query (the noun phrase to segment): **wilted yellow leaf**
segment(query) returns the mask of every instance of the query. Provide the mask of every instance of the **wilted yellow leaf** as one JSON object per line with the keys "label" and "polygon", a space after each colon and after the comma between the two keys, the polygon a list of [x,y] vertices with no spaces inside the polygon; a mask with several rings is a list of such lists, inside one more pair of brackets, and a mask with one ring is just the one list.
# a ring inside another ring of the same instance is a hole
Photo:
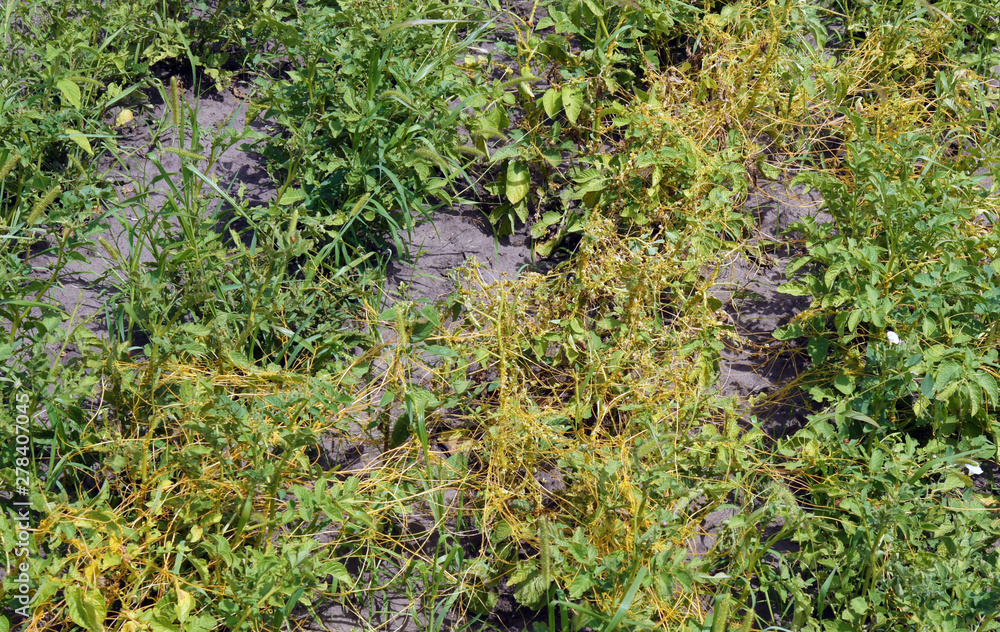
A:
{"label": "wilted yellow leaf", "polygon": [[115,122],[115,127],[121,127],[129,123],[134,119],[134,115],[131,110],[126,108],[121,111],[118,115]]}

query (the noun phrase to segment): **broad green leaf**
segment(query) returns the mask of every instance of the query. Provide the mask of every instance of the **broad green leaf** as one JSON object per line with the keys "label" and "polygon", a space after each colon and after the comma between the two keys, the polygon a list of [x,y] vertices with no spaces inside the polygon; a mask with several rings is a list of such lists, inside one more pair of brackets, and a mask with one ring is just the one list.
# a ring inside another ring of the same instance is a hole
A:
{"label": "broad green leaf", "polygon": [[815,336],[810,338],[807,344],[807,349],[814,365],[818,365],[826,358],[829,347],[829,342],[825,337],[819,336]]}
{"label": "broad green leaf", "polygon": [[760,162],[760,168],[765,178],[775,181],[781,180],[780,179],[782,171],[777,167],[771,164],[765,160]]}
{"label": "broad green leaf", "polygon": [[556,211],[548,211],[536,222],[531,226],[531,236],[535,239],[541,239],[548,231],[549,227],[554,226],[562,221],[563,215]]}
{"label": "broad green leaf", "polygon": [[870,285],[865,286],[866,297],[868,302],[872,307],[876,307],[879,301],[880,295],[877,289]]}
{"label": "broad green leaf", "polygon": [[923,396],[929,399],[933,396],[935,384],[933,374],[927,373],[924,377],[921,383],[921,392]]}
{"label": "broad green leaf", "polygon": [[562,89],[561,94],[564,110],[568,119],[571,123],[575,124],[583,108],[583,97],[582,92],[578,87],[568,86]]}
{"label": "broad green leaf", "polygon": [[837,277],[846,267],[846,261],[840,260],[831,265],[827,270],[824,276],[824,283],[828,289],[832,287]]}
{"label": "broad green leaf", "polygon": [[513,530],[509,523],[503,520],[497,523],[490,537],[491,542],[495,543],[511,537],[513,534]]}
{"label": "broad green leaf", "polygon": [[530,231],[532,238],[537,239],[544,237],[548,230],[548,228],[559,223],[563,217],[561,212],[549,211],[544,214],[539,220],[534,223]]}
{"label": "broad green leaf", "polygon": [[81,109],[82,105],[80,87],[74,82],[67,79],[61,79],[55,83],[62,95],[63,99],[77,109]]}
{"label": "broad green leaf", "polygon": [[80,586],[70,586],[65,591],[65,595],[68,614],[73,622],[91,632],[103,632],[105,628],[103,624],[106,617],[106,605],[103,595],[97,590],[83,591]]}
{"label": "broad green leaf", "polygon": [[180,326],[182,330],[195,336],[207,336],[211,334],[212,330],[210,327],[196,323],[186,323]]}
{"label": "broad green leaf", "polygon": [[299,189],[287,189],[282,195],[278,203],[285,206],[294,204],[302,201],[306,199],[305,193]]}
{"label": "broad green leaf", "polygon": [[393,426],[392,432],[390,436],[390,447],[395,448],[401,446],[412,436],[411,427],[411,415],[407,412],[399,416],[396,420]]}
{"label": "broad green leaf", "polygon": [[925,314],[922,323],[922,332],[926,338],[932,338],[937,332],[937,325],[932,315]]}
{"label": "broad green leaf", "polygon": [[801,337],[806,333],[801,325],[801,324],[793,322],[779,328],[774,331],[773,336],[776,340],[786,341]]}
{"label": "broad green leaf", "polygon": [[522,582],[515,591],[515,597],[518,603],[531,607],[536,607],[541,605],[543,599],[546,595],[551,580],[545,578],[537,570],[529,576],[527,580]]}
{"label": "broad green leaf", "polygon": [[812,296],[812,290],[801,283],[797,281],[791,281],[781,285],[777,289],[778,292],[794,296]]}
{"label": "broad green leaf", "polygon": [[68,138],[77,144],[90,155],[93,156],[94,152],[88,138],[80,131],[72,128],[66,128],[64,132]]}
{"label": "broad green leaf", "polygon": [[179,588],[177,590],[177,620],[183,625],[187,619],[190,612],[194,604],[194,600],[191,594]]}
{"label": "broad green leaf", "polygon": [[513,209],[519,220],[523,223],[527,222],[529,211],[526,198],[517,203],[518,204],[513,205]]}
{"label": "broad green leaf", "polygon": [[850,609],[854,612],[858,614],[864,614],[868,609],[868,605],[863,597],[854,597],[850,602]]}
{"label": "broad green leaf", "polygon": [[855,333],[859,324],[864,313],[862,309],[855,309],[850,315],[848,319],[848,329],[851,333]]}
{"label": "broad green leaf", "polygon": [[593,0],[584,0],[584,4],[590,9],[594,16],[599,18],[604,16],[604,12],[602,8],[596,4]]}
{"label": "broad green leaf", "polygon": [[515,228],[512,212],[513,208],[509,203],[505,203],[498,206],[491,211],[489,218],[494,228],[496,236],[503,237],[512,234]]}
{"label": "broad green leaf", "polygon": [[572,599],[578,599],[586,593],[593,587],[594,583],[590,575],[581,573],[574,579],[569,588],[569,594]]}
{"label": "broad green leaf", "polygon": [[549,88],[543,95],[541,100],[544,109],[546,113],[550,118],[554,118],[558,113],[562,107],[561,91],[557,90],[553,88]]}
{"label": "broad green leaf", "polygon": [[797,271],[813,259],[809,256],[805,256],[792,260],[786,267],[785,272],[786,278],[791,278],[795,273]]}
{"label": "broad green leaf", "polygon": [[530,188],[530,174],[526,165],[519,161],[509,161],[507,169],[505,194],[508,200],[511,204],[516,205],[527,196]]}
{"label": "broad green leaf", "polygon": [[978,384],[965,384],[964,390],[968,398],[969,406],[969,413],[971,417],[974,417],[982,407],[983,403],[983,392]]}
{"label": "broad green leaf", "polygon": [[353,587],[355,581],[343,564],[339,562],[334,562],[330,565],[329,570],[330,574],[340,582],[350,587]]}
{"label": "broad green leaf", "polygon": [[502,161],[516,157],[520,155],[520,147],[516,144],[512,144],[503,147],[496,150],[490,158],[490,163],[498,163]]}
{"label": "broad green leaf", "polygon": [[935,383],[939,392],[947,385],[959,377],[962,372],[962,365],[955,362],[944,362],[939,367],[935,375]]}
{"label": "broad green leaf", "polygon": [[841,374],[834,379],[834,385],[842,394],[849,395],[854,392],[855,388],[854,380],[849,375]]}
{"label": "broad green leaf", "polygon": [[1000,389],[998,389],[997,381],[992,375],[982,372],[977,372],[974,377],[975,381],[980,385],[987,394],[989,398],[989,402],[995,407],[1000,402]]}

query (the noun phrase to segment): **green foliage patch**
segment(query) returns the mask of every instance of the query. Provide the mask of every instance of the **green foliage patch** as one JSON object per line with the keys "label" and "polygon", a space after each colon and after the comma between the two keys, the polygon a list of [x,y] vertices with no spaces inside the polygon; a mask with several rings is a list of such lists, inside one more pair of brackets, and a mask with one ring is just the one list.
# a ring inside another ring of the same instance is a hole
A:
{"label": "green foliage patch", "polygon": [[[996,8],[986,2],[851,0],[825,7],[796,0],[718,2],[555,0],[508,12],[494,3],[240,2],[80,2],[59,5],[9,3],[0,14],[5,76],[0,81],[0,319],[4,319],[0,474],[11,487],[30,469],[34,556],[16,554],[17,523],[6,509],[0,518],[5,554],[31,571],[30,616],[0,620],[30,630],[276,630],[300,627],[335,602],[371,629],[409,622],[422,630],[491,628],[504,608],[517,606],[535,630],[997,630],[996,498],[985,476],[997,463],[999,289],[996,236],[996,141]],[[716,291],[723,261],[791,251],[781,291],[812,303],[765,342],[800,355],[809,368],[783,390],[811,397],[811,421],[791,437],[769,438],[742,399],[718,395],[726,345],[744,344]],[[536,257],[563,257],[550,271],[489,285],[474,262],[455,272],[456,291],[440,303],[383,302],[385,263],[407,249],[407,232],[442,209],[475,202],[501,238],[527,225]],[[284,69],[274,77],[258,76],[252,111],[277,134],[201,129],[176,77],[156,80],[152,70],[190,65],[192,79],[227,89],[239,65]],[[779,184],[818,190],[830,221],[805,216],[782,238],[767,240],[743,205],[750,194]],[[106,338],[98,338],[48,297],[65,283],[66,265],[106,257]],[[262,152],[277,183],[273,202],[255,206],[209,175],[224,151],[249,140]],[[105,170],[136,159],[121,140],[124,106],[143,112],[156,93],[165,105],[145,157],[155,176],[126,195]],[[17,403],[36,419],[30,447],[18,449]],[[20,586],[8,572],[0,599],[14,605]]]}
{"label": "green foliage patch", "polygon": [[459,200],[458,178],[469,178],[464,169],[478,152],[458,130],[470,118],[467,109],[482,107],[487,97],[455,63],[457,56],[478,42],[487,27],[482,10],[468,4],[418,3],[397,7],[360,2],[334,7],[312,2],[296,21],[284,25],[277,34],[293,63],[287,78],[268,85],[261,116],[271,118],[288,133],[265,139],[263,152],[269,159],[281,185],[279,204],[302,207],[297,224],[305,234],[334,246],[334,259],[343,265],[368,251],[383,252],[389,246],[406,253],[405,237],[419,219],[428,218],[433,210]]}

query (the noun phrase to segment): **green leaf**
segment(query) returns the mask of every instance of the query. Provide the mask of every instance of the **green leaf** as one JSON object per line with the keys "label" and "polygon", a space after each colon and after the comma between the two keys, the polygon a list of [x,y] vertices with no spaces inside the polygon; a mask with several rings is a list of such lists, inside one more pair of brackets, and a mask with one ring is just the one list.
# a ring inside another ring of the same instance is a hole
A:
{"label": "green leaf", "polygon": [[501,521],[496,524],[489,540],[494,543],[501,541],[512,536],[513,530],[509,523],[505,521]]}
{"label": "green leaf", "polygon": [[498,206],[491,211],[489,218],[494,228],[495,233],[497,237],[503,237],[512,234],[515,228],[512,212],[514,210],[508,202]]}
{"label": "green leaf", "polygon": [[496,163],[516,157],[520,156],[520,146],[515,143],[497,149],[490,158],[490,162],[495,164]]}
{"label": "green leaf", "polygon": [[592,0],[583,0],[586,5],[591,11],[595,17],[603,17],[604,13],[603,9],[599,6]]}
{"label": "green leaf", "polygon": [[810,338],[807,344],[807,349],[814,365],[818,365],[826,358],[829,347],[829,342],[825,337],[819,336],[815,336]]}
{"label": "green leaf", "polygon": [[72,128],[65,128],[64,132],[68,138],[77,144],[90,155],[93,156],[94,152],[88,138],[80,131]]}
{"label": "green leaf", "polygon": [[935,375],[935,382],[939,395],[943,388],[958,378],[962,373],[962,365],[955,362],[943,362],[940,366]]}
{"label": "green leaf", "polygon": [[562,213],[554,211],[548,211],[539,220],[534,223],[530,231],[530,235],[535,239],[540,239],[546,235],[548,228],[559,223],[562,219]]}
{"label": "green leaf", "polygon": [[834,385],[842,394],[849,395],[854,392],[855,386],[854,381],[849,375],[841,374],[834,379]]}
{"label": "green leaf", "polygon": [[532,247],[534,255],[539,258],[546,258],[550,256],[555,249],[562,241],[562,235],[557,235],[545,241],[537,240],[533,242]]}
{"label": "green leaf", "polygon": [[104,621],[106,617],[106,605],[103,595],[96,590],[83,591],[80,586],[69,586],[65,592],[65,596],[68,614],[73,622],[91,632],[104,632]]}
{"label": "green leaf", "polygon": [[411,427],[411,417],[409,413],[403,413],[395,422],[390,438],[390,447],[395,448],[402,445],[412,436]]}
{"label": "green leaf", "polygon": [[776,340],[785,341],[801,337],[806,333],[804,329],[799,323],[793,322],[778,328],[774,331],[773,336]]}
{"label": "green leaf", "polygon": [[422,349],[427,353],[441,357],[454,358],[459,356],[455,351],[448,347],[439,345],[427,345]]}
{"label": "green leaf", "polygon": [[811,261],[813,257],[805,256],[792,260],[786,267],[785,272],[786,278],[790,278],[800,269]]}
{"label": "green leaf", "polygon": [[208,158],[194,152],[180,148],[170,147],[166,147],[164,151],[194,160],[199,161],[207,161]]}
{"label": "green leaf", "polygon": [[510,161],[507,168],[505,194],[508,200],[512,205],[516,205],[526,197],[530,188],[530,174],[526,165],[519,161]]}
{"label": "green leaf", "polygon": [[828,289],[832,287],[837,277],[846,267],[846,262],[841,259],[830,266],[827,270],[824,276],[824,283]]}
{"label": "green leaf", "polygon": [[194,604],[194,600],[191,594],[184,590],[177,588],[177,620],[183,625],[186,621],[191,610]]}
{"label": "green leaf", "polygon": [[777,289],[777,291],[784,294],[795,296],[812,296],[813,292],[812,289],[797,281],[791,281],[780,285]]}
{"label": "green leaf", "polygon": [[543,95],[541,100],[544,109],[546,113],[550,118],[554,118],[562,108],[562,104],[561,91],[557,90],[553,88],[549,88]]}
{"label": "green leaf", "polygon": [[990,374],[979,372],[974,375],[975,380],[983,389],[988,395],[990,403],[994,406],[998,405],[1000,402],[1000,389],[998,389],[997,381]]}
{"label": "green leaf", "polygon": [[862,317],[864,314],[863,310],[857,309],[850,314],[848,321],[848,329],[851,333],[855,333]]}
{"label": "green leaf", "polygon": [[569,594],[572,599],[578,599],[586,593],[593,587],[594,583],[589,574],[582,573],[577,575],[569,587]]}
{"label": "green leaf", "polygon": [[351,587],[354,587],[354,579],[343,564],[339,562],[332,562],[329,568],[330,575],[331,575],[339,581]]}
{"label": "green leaf", "polygon": [[771,164],[765,160],[762,160],[759,165],[764,177],[770,180],[777,181],[780,179],[782,171],[776,166]]}
{"label": "green leaf", "polygon": [[921,383],[921,392],[923,396],[929,399],[933,396],[935,384],[934,378],[931,373],[927,373]]}
{"label": "green leaf", "polygon": [[871,285],[867,285],[865,289],[866,295],[868,302],[871,307],[876,307],[878,304],[880,296],[878,290]]}
{"label": "green leaf", "polygon": [[411,19],[393,24],[382,31],[379,35],[382,37],[397,30],[417,26],[428,26],[448,24],[457,24],[467,22],[467,20],[447,19]]}
{"label": "green leaf", "polygon": [[282,195],[278,203],[279,205],[288,206],[300,202],[306,199],[305,193],[299,189],[287,189]]}
{"label": "green leaf", "polygon": [[967,396],[970,408],[969,413],[971,417],[975,417],[979,410],[983,404],[983,392],[978,385],[967,384],[964,389]]}
{"label": "green leaf", "polygon": [[850,610],[858,614],[862,614],[866,613],[868,609],[868,605],[864,598],[860,597],[854,597],[850,602]]}
{"label": "green leaf", "polygon": [[55,83],[62,95],[63,99],[77,109],[81,109],[82,105],[80,87],[74,82],[67,79],[61,79]]}
{"label": "green leaf", "polygon": [[537,571],[533,571],[527,580],[520,584],[515,592],[515,597],[518,603],[531,607],[537,607],[542,605],[542,600],[546,596],[550,581]]}
{"label": "green leaf", "polygon": [[583,98],[582,91],[578,88],[574,86],[567,86],[562,89],[561,94],[564,110],[568,119],[571,123],[575,124],[583,108]]}

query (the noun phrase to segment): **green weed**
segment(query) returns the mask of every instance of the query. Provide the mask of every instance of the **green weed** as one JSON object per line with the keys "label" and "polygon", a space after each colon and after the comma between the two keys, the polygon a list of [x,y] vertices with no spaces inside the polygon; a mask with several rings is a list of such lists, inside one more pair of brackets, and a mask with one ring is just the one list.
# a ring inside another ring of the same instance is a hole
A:
{"label": "green weed", "polygon": [[988,263],[997,249],[994,237],[975,223],[978,206],[991,204],[966,173],[957,169],[925,136],[911,133],[892,145],[874,142],[863,130],[859,141],[849,146],[846,162],[855,180],[850,184],[828,176],[800,176],[820,189],[835,222],[821,225],[810,219],[791,228],[804,233],[810,253],[788,265],[788,275],[805,268],[811,272],[782,286],[783,293],[822,297],[792,323],[775,333],[780,340],[808,335],[807,351],[820,372],[836,366],[832,380],[811,387],[817,401],[837,401],[838,420],[853,419],[856,433],[887,432],[931,424],[937,436],[996,434],[989,409],[997,405],[996,354],[989,342],[996,327],[996,270]]}
{"label": "green weed", "polygon": [[286,79],[267,86],[261,115],[272,118],[289,134],[266,139],[262,152],[270,159],[279,187],[279,205],[302,208],[296,224],[305,236],[332,246],[333,261],[341,266],[367,252],[408,251],[404,237],[419,219],[426,219],[434,209],[458,200],[457,180],[476,153],[457,130],[467,118],[466,108],[477,106],[484,98],[454,63],[458,55],[477,42],[489,24],[482,22],[482,12],[471,5],[430,2],[397,7],[355,3],[337,9],[316,5],[278,35],[295,64]]}

